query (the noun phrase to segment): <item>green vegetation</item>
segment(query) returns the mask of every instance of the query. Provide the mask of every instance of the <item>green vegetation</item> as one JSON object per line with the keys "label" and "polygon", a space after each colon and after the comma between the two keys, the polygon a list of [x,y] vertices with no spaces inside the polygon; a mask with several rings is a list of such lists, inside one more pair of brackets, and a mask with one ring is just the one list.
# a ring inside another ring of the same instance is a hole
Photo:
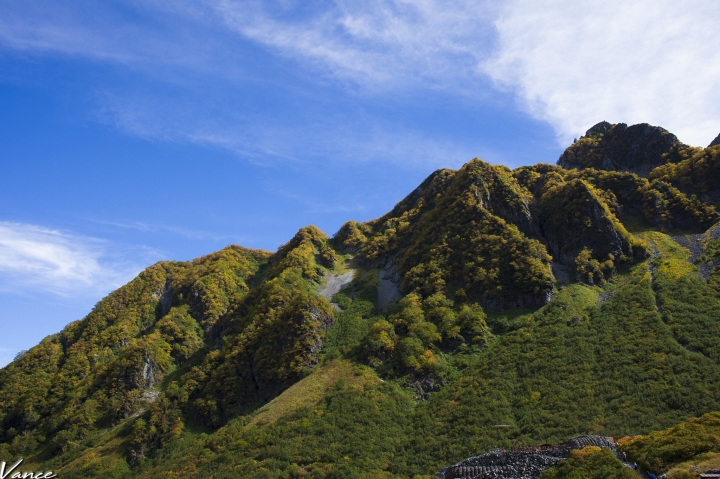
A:
{"label": "green vegetation", "polygon": [[720,259],[720,238],[709,238],[704,241],[704,245],[705,250],[703,254],[694,261],[697,264],[709,263],[715,260]]}
{"label": "green vegetation", "polygon": [[644,256],[644,244],[630,235],[612,212],[596,189],[581,179],[574,179],[566,182],[556,174],[557,178],[549,177],[544,186],[544,191],[539,201],[540,217],[545,230],[551,253],[562,262],[568,263],[574,260],[577,277],[590,284],[604,283],[605,275],[609,276],[615,271],[616,263],[625,263],[635,256]]}
{"label": "green vegetation", "polygon": [[720,197],[718,193],[717,186],[720,179],[720,146],[715,146],[702,150],[697,150],[690,156],[682,161],[666,164],[658,167],[650,173],[649,178],[664,181],[687,193],[692,194],[711,202],[717,201]]}
{"label": "green vegetation", "polygon": [[536,307],[544,303],[552,287],[547,250],[541,242],[527,236],[532,229],[528,204],[533,197],[516,181],[508,168],[490,165],[479,160],[472,160],[452,176],[442,171],[427,179],[422,194],[415,192],[373,225],[374,233],[360,252],[369,263],[380,263],[399,253],[398,271],[404,276],[403,288],[408,292],[415,291],[425,297],[438,293],[481,303],[494,309],[507,305],[524,305]]}
{"label": "green vegetation", "polygon": [[665,472],[678,465],[668,477],[682,477],[681,472],[687,472],[690,464],[682,464],[692,460],[692,464],[706,463],[702,470],[711,468],[707,466],[716,465],[720,451],[720,413],[715,412],[706,414],[699,418],[692,417],[686,421],[668,429],[651,433],[646,436],[642,436],[631,438],[621,444],[620,448],[628,454],[629,459],[635,461],[645,469],[660,473]]}
{"label": "green vegetation", "polygon": [[561,463],[555,468],[549,469],[542,474],[542,479],[636,479],[640,477],[635,471],[627,468],[607,449],[602,449],[593,446],[589,446],[581,450],[572,451],[569,458]]}
{"label": "green vegetation", "polygon": [[[159,262],[97,304],[88,317],[67,326],[0,371],[0,461],[24,456],[27,464],[70,477],[265,477],[270,478],[431,477],[440,468],[497,447],[559,442],[582,433],[622,436],[648,433],[684,423],[673,430],[628,441],[623,447],[649,469],[668,470],[687,460],[720,461],[712,415],[684,424],[689,417],[720,410],[720,272],[703,281],[687,252],[663,232],[676,228],[702,229],[715,222],[714,208],[683,192],[668,166],[679,167],[701,153],[676,149],[663,165],[668,177],[646,179],[634,173],[538,165],[511,170],[475,159],[457,171],[438,170],[383,218],[363,223],[350,221],[331,239],[313,226],[303,228],[274,254],[232,246],[192,262]],[[543,477],[636,477],[606,452],[585,448]],[[354,281],[329,301],[315,294],[324,279],[352,269]],[[399,298],[386,313],[378,308],[379,287]],[[572,273],[561,284],[554,283],[551,262]],[[578,148],[598,144],[605,134],[599,130],[581,140]],[[709,241],[703,261],[718,258],[716,241]]]}
{"label": "green vegetation", "polygon": [[700,150],[683,144],[673,135],[662,128],[644,124],[628,126],[623,123],[613,124],[602,122],[589,129],[585,135],[568,147],[559,159],[558,164],[566,168],[576,168],[581,169],[590,168],[623,171],[629,171],[643,176],[656,167],[685,160]]}
{"label": "green vegetation", "polygon": [[371,228],[369,225],[353,221],[349,221],[342,226],[333,239],[340,249],[351,252],[356,252],[361,246],[367,242],[367,234],[371,233]]}

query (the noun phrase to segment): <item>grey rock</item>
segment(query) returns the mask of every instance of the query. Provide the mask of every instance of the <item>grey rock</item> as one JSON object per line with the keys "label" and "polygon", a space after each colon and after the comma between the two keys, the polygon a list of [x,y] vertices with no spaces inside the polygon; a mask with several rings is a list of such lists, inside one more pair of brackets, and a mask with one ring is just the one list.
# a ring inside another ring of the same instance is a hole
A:
{"label": "grey rock", "polygon": [[563,460],[569,457],[570,451],[576,449],[581,449],[588,446],[595,446],[603,448],[612,448],[616,445],[608,437],[589,435],[584,435],[573,438],[558,446],[542,446],[523,448],[516,448],[510,451],[496,450],[479,456],[471,457],[441,470],[436,475],[441,479],[483,479],[487,478],[502,479],[539,479],[541,474],[549,468],[553,467]]}
{"label": "grey rock", "polygon": [[378,308],[382,313],[386,313],[392,305],[398,301],[401,297],[400,289],[400,285],[402,278],[396,270],[396,264],[388,262],[385,266],[379,273],[378,300]]}
{"label": "grey rock", "polygon": [[352,269],[347,272],[342,274],[331,272],[327,273],[324,278],[324,283],[320,286],[316,292],[317,295],[329,301],[333,298],[333,296],[348,286],[353,280],[355,270]]}

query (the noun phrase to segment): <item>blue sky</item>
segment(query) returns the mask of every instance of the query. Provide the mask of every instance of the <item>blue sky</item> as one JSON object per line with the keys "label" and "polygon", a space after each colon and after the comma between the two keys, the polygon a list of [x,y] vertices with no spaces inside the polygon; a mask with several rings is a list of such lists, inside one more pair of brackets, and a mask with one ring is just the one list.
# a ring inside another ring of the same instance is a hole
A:
{"label": "blue sky", "polygon": [[203,0],[113,2],[6,0],[0,4],[0,320],[0,365],[90,310],[95,302],[150,264],[163,259],[187,260],[232,244],[274,250],[303,226],[313,223],[331,235],[348,219],[365,220],[381,216],[436,168],[456,168],[473,157],[510,166],[555,161],[566,145],[599,120],[662,125],[690,144],[707,145],[720,130],[720,47],[714,22],[720,12],[715,2],[623,1],[590,2],[510,0],[505,2],[416,0],[322,1],[318,2]]}

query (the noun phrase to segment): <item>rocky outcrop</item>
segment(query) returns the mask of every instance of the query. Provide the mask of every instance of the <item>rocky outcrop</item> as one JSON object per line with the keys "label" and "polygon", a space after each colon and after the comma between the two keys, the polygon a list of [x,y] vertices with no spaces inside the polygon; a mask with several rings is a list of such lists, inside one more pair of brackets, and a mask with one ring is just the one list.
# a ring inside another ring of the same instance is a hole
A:
{"label": "rocky outcrop", "polygon": [[533,221],[529,205],[533,200],[531,195],[519,185],[517,181],[510,180],[511,171],[502,167],[488,164],[479,160],[474,160],[458,172],[457,181],[461,182],[457,186],[458,191],[470,191],[477,202],[477,206],[515,226],[525,235],[532,238],[537,236],[537,228]]}
{"label": "rocky outcrop", "polygon": [[653,168],[675,160],[675,152],[686,146],[680,142],[675,135],[660,127],[652,126],[646,123],[629,126],[623,123],[611,124],[605,121],[597,124],[588,130],[586,134],[567,148],[558,161],[558,165],[568,169],[578,169],[593,168],[601,170],[622,171],[632,172],[646,177]]}
{"label": "rocky outcrop", "polygon": [[720,265],[720,259],[714,259],[707,262],[702,262],[701,258],[705,253],[709,242],[720,238],[720,225],[715,225],[707,230],[705,233],[691,235],[673,236],[672,239],[677,243],[690,251],[691,255],[687,258],[690,263],[698,263],[699,272],[702,278],[707,281],[715,268]]}
{"label": "rocky outcrop", "polygon": [[439,471],[436,475],[441,479],[483,479],[487,478],[502,479],[539,479],[541,474],[549,468],[553,467],[563,460],[569,457],[571,451],[589,446],[594,446],[602,448],[611,448],[616,445],[611,438],[593,435],[583,435],[571,439],[559,446],[541,446],[521,448],[515,448],[511,451],[496,450],[482,455],[469,458]]}
{"label": "rocky outcrop", "polygon": [[170,279],[166,280],[166,281],[159,299],[160,307],[160,317],[165,316],[170,310],[173,304],[172,292]]}

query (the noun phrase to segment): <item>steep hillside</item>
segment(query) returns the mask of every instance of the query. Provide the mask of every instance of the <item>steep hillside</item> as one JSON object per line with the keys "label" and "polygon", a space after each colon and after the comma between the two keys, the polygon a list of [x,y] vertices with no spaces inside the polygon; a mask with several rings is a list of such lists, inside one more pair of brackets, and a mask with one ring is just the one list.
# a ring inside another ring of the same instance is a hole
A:
{"label": "steep hillside", "polygon": [[[86,318],[49,337],[0,372],[0,460],[25,459],[24,466],[55,471],[61,477],[429,477],[445,466],[498,447],[560,442],[582,433],[621,436],[650,433],[720,408],[720,271],[716,229],[717,211],[702,199],[718,194],[710,180],[703,195],[693,196],[682,175],[705,175],[715,167],[718,147],[691,149],[660,128],[601,124],[565,152],[558,166],[539,164],[513,170],[474,159],[458,170],[438,170],[383,217],[364,223],[349,221],[331,239],[314,227],[303,228],[274,254],[233,246],[190,262],[161,262],[101,301]],[[572,468],[618,465],[588,450],[547,477],[570,477]]]}

